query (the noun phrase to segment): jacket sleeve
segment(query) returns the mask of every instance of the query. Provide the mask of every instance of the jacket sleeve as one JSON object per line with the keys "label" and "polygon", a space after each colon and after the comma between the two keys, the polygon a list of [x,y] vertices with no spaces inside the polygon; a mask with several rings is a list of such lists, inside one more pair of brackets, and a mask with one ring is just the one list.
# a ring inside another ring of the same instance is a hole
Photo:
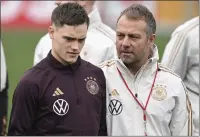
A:
{"label": "jacket sleeve", "polygon": [[26,79],[27,80],[23,79],[25,80],[20,81],[15,90],[13,97],[12,108],[11,113],[9,126],[8,131],[8,135],[17,136],[21,135],[26,136],[24,135],[29,135],[33,125],[35,121],[37,111],[38,99],[38,91],[39,89],[36,84]]}
{"label": "jacket sleeve", "polygon": [[163,64],[174,71],[176,73],[183,79],[184,79],[187,70],[188,64],[188,50],[189,46],[188,44],[188,40],[184,38],[186,34],[183,34],[179,32],[178,32],[173,35],[172,36],[170,40],[166,46],[162,59],[161,63]]}
{"label": "jacket sleeve", "polygon": [[113,45],[109,47],[106,54],[104,55],[106,55],[103,61],[105,61],[113,59],[117,59],[117,52],[115,44],[113,42]]}
{"label": "jacket sleeve", "polygon": [[4,51],[2,43],[1,44],[1,91],[0,92],[3,91],[3,90],[6,86],[6,77],[7,73],[6,62]]}
{"label": "jacket sleeve", "polygon": [[43,53],[42,55],[43,50],[43,46],[46,46],[42,43],[45,43],[42,41],[44,41],[42,37],[36,46],[34,56],[33,65],[35,65],[40,62],[43,58]]}
{"label": "jacket sleeve", "polygon": [[104,79],[103,89],[102,104],[101,116],[100,123],[99,136],[107,136],[107,131],[106,116],[106,88],[105,81]]}
{"label": "jacket sleeve", "polygon": [[8,104],[8,76],[6,65],[6,61],[4,52],[3,47],[1,42],[1,82],[0,99],[0,136],[2,135],[6,135],[7,118]]}
{"label": "jacket sleeve", "polygon": [[180,79],[180,82],[174,88],[175,92],[177,95],[175,97],[175,106],[172,112],[172,116],[170,125],[170,129],[172,134],[172,136],[191,136],[192,132],[193,123],[192,120],[192,110],[188,95],[187,96],[187,91],[182,81]]}
{"label": "jacket sleeve", "polygon": [[0,93],[0,137],[2,134],[2,136],[6,135],[7,119],[8,103],[8,85],[9,87],[8,82],[8,76],[7,74],[6,82],[6,86]]}

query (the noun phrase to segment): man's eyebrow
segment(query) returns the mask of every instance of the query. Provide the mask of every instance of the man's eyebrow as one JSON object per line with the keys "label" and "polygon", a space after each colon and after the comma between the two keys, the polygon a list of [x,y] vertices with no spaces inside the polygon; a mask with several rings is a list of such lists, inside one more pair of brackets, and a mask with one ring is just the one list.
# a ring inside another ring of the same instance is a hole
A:
{"label": "man's eyebrow", "polygon": [[85,40],[86,38],[85,36],[84,38],[80,38],[79,40]]}
{"label": "man's eyebrow", "polygon": [[139,34],[128,34],[128,36],[132,37],[136,37],[134,36],[138,37],[141,35]]}
{"label": "man's eyebrow", "polygon": [[62,36],[63,38],[68,39],[73,39],[73,40],[77,38],[75,38],[67,36]]}
{"label": "man's eyebrow", "polygon": [[[77,39],[77,38],[66,36],[61,36],[66,39],[77,40]],[[79,40],[85,40],[87,38],[85,37],[83,38],[78,39]]]}
{"label": "man's eyebrow", "polygon": [[117,31],[115,32],[117,33],[121,33],[123,32]]}

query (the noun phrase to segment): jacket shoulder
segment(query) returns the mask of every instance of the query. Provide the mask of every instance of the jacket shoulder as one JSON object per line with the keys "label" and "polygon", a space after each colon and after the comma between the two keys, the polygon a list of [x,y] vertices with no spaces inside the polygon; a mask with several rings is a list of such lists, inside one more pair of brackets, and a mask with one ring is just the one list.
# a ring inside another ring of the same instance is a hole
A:
{"label": "jacket shoulder", "polygon": [[82,65],[83,68],[90,71],[91,72],[101,72],[102,74],[102,69],[97,65],[95,65],[85,60],[81,59]]}
{"label": "jacket shoulder", "polygon": [[43,60],[31,68],[26,71],[23,76],[21,80],[24,81],[28,81],[32,83],[37,83],[37,84],[41,82],[37,82],[51,75],[54,75],[51,70],[51,67],[48,65],[47,60],[45,57]]}
{"label": "jacket shoulder", "polygon": [[188,33],[188,32],[192,31],[195,27],[198,27],[199,23],[199,17],[196,17],[192,19],[187,21],[176,28],[172,34],[172,36],[176,34],[177,36],[177,34],[182,35],[183,34],[187,35]]}
{"label": "jacket shoulder", "polygon": [[110,67],[114,65],[115,65],[115,60],[113,59],[111,60],[109,60],[105,61],[98,65],[98,67],[103,68],[101,69],[105,68]]}
{"label": "jacket shoulder", "polygon": [[100,25],[95,28],[99,31],[99,32],[103,34],[113,41],[115,41],[115,39],[116,35],[114,30],[105,24],[103,23],[100,24]]}
{"label": "jacket shoulder", "polygon": [[166,72],[178,78],[180,78],[180,76],[167,67],[160,63],[158,63],[158,69],[164,72]]}

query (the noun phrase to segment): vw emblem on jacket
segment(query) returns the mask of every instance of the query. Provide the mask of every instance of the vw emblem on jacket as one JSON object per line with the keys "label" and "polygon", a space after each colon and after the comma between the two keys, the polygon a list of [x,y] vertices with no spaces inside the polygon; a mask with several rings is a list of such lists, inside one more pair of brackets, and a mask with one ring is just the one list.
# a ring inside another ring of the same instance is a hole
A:
{"label": "vw emblem on jacket", "polygon": [[94,95],[98,93],[99,89],[99,87],[97,83],[95,78],[91,77],[88,77],[84,80],[87,81],[86,86],[87,90],[92,94]]}
{"label": "vw emblem on jacket", "polygon": [[67,113],[69,109],[69,104],[67,103],[68,102],[63,99],[59,99],[55,101],[53,105],[53,110],[57,115],[62,116],[66,114],[67,114]]}
{"label": "vw emblem on jacket", "polygon": [[108,108],[111,114],[114,115],[118,115],[122,112],[123,108],[122,103],[118,100],[114,99],[110,101]]}

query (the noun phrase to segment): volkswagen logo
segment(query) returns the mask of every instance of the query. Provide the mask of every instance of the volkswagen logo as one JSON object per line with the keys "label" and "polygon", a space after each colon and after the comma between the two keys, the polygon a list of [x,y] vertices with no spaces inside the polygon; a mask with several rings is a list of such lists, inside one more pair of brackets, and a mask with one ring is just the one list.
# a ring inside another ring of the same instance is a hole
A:
{"label": "volkswagen logo", "polygon": [[62,116],[66,114],[68,112],[69,108],[69,104],[67,103],[68,102],[63,99],[59,99],[55,101],[53,105],[53,110],[57,115]]}
{"label": "volkswagen logo", "polygon": [[108,108],[111,114],[114,115],[118,115],[122,112],[123,108],[122,103],[119,101],[115,99],[114,99],[110,101]]}

